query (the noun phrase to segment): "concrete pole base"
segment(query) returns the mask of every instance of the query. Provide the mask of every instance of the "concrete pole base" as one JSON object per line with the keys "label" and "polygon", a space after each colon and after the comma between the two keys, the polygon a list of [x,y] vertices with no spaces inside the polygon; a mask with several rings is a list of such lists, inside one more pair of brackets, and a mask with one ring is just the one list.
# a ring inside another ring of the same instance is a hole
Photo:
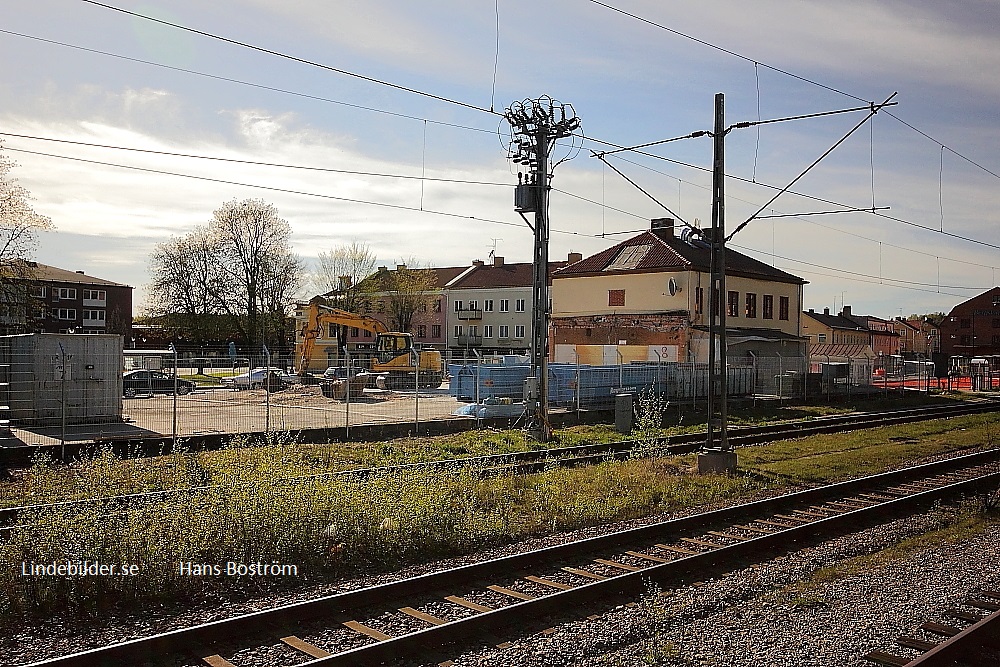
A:
{"label": "concrete pole base", "polygon": [[699,474],[732,474],[736,472],[737,466],[737,454],[733,451],[711,450],[707,450],[699,453],[698,460],[698,468]]}

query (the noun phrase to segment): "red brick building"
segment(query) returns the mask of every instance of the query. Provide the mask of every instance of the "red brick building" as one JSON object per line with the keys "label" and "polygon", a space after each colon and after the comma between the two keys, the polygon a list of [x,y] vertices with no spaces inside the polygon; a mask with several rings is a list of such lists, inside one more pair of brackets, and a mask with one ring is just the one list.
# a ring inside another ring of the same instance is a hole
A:
{"label": "red brick building", "polygon": [[1000,287],[996,287],[955,306],[940,325],[941,351],[948,356],[976,356],[1000,354]]}

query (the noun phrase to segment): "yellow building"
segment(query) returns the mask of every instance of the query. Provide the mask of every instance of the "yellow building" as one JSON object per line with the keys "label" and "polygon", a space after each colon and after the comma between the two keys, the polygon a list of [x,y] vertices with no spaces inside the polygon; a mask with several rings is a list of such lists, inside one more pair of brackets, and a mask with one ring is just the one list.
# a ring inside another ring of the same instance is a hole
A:
{"label": "yellow building", "polygon": [[[650,230],[555,272],[552,285],[552,340],[557,358],[571,346],[646,346],[662,361],[706,361],[709,317],[710,249],[694,233],[675,237],[673,219],[653,219]],[[731,354],[803,356],[805,340],[800,336],[802,292],[806,281],[738,252],[727,249],[726,293],[720,304],[726,308],[728,346]]]}

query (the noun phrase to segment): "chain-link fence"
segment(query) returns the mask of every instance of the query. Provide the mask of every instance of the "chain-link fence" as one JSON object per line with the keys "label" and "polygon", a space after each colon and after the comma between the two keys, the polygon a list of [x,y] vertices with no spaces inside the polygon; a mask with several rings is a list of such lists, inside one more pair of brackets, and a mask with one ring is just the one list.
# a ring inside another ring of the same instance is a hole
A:
{"label": "chain-link fence", "polygon": [[[57,444],[68,441],[204,436],[284,430],[345,429],[374,424],[412,424],[414,433],[427,421],[481,415],[462,406],[486,402],[510,406],[502,416],[512,416],[521,400],[530,368],[524,356],[449,358],[444,380],[424,374],[415,352],[410,366],[389,372],[370,373],[372,359],[363,355],[348,356],[322,374],[295,376],[288,351],[247,354],[233,350],[122,350],[120,337],[96,335],[27,335],[0,338],[0,417],[12,428],[8,444]],[[728,391],[732,398],[746,397],[830,401],[848,396],[937,388],[931,363],[902,364],[891,373],[874,368],[873,359],[750,355],[729,360]],[[577,363],[549,363],[549,401],[554,410],[576,411],[612,408],[615,395],[650,390],[679,406],[696,405],[709,394],[708,364],[691,362],[625,362],[601,367]]]}

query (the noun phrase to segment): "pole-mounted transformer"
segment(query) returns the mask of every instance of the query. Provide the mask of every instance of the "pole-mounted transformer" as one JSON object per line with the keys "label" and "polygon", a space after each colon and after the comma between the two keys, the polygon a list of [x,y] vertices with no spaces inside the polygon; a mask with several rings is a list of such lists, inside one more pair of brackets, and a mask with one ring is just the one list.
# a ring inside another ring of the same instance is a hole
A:
{"label": "pole-mounted transformer", "polygon": [[[519,214],[534,213],[534,224],[529,223],[534,232],[531,350],[531,373],[525,384],[526,429],[529,435],[539,441],[546,442],[551,434],[547,416],[547,374],[549,309],[548,286],[548,246],[549,238],[548,199],[552,171],[558,164],[575,155],[578,145],[580,123],[572,106],[545,96],[536,99],[528,99],[514,103],[505,110],[504,117],[511,129],[507,158],[515,164],[524,165],[528,173],[519,172],[514,195],[514,208]],[[552,163],[552,155],[558,139],[571,138],[566,156]]]}

